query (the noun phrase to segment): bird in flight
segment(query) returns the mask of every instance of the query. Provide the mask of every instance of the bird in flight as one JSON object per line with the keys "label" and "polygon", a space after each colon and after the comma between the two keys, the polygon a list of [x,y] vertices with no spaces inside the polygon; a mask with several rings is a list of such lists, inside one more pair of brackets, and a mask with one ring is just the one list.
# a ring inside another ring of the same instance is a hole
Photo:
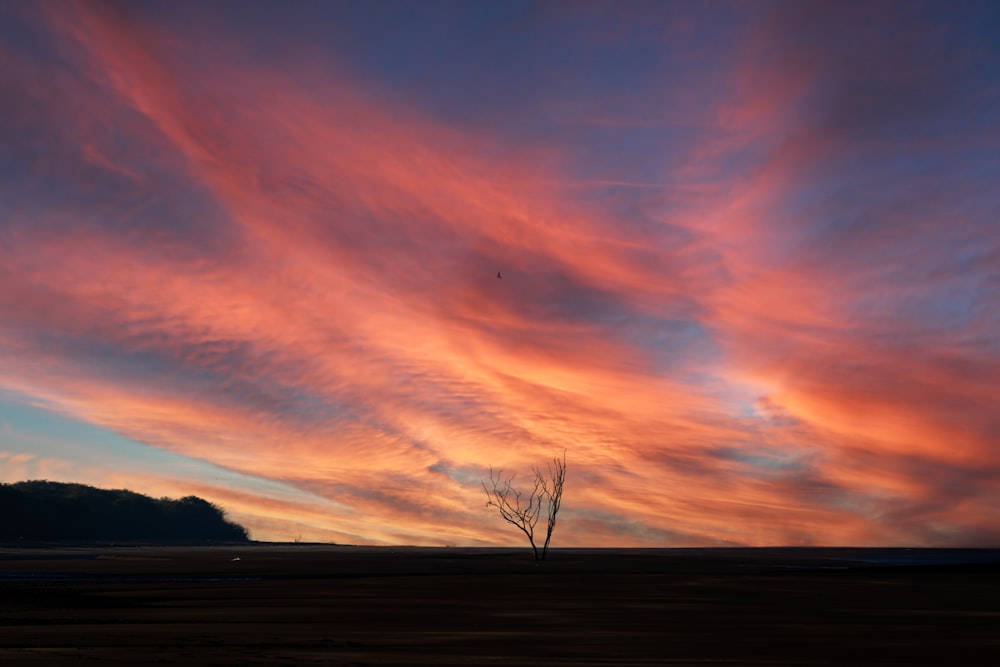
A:
{"label": "bird in flight", "polygon": [[499,271],[497,273],[497,277],[498,279],[502,279],[502,277]]}

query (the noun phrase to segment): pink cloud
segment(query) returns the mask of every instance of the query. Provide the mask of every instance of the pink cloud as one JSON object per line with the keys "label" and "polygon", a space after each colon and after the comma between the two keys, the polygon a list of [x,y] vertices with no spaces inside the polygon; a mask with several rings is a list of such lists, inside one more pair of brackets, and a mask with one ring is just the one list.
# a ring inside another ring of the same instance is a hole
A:
{"label": "pink cloud", "polygon": [[[10,115],[43,133],[65,120],[66,163],[39,162],[39,179],[65,178],[70,196],[27,200],[0,229],[0,275],[0,385],[136,440],[301,490],[311,499],[262,497],[233,488],[196,487],[244,518],[256,536],[366,542],[493,543],[510,539],[484,510],[479,481],[490,465],[523,472],[567,448],[570,465],[563,544],[876,543],[945,539],[920,527],[922,516],[955,527],[957,542],[991,530],[992,477],[968,486],[921,478],[939,464],[957,481],[995,463],[996,356],[983,345],[997,324],[988,297],[963,330],[934,330],[907,347],[921,321],[903,303],[909,295],[924,309],[939,293],[884,274],[878,256],[906,257],[941,268],[947,264],[922,232],[965,246],[981,236],[983,222],[967,211],[949,212],[945,195],[920,212],[865,204],[880,232],[854,236],[834,224],[853,210],[822,192],[825,183],[859,187],[841,164],[882,144],[813,112],[818,84],[842,74],[827,51],[788,61],[801,47],[775,48],[782,15],[756,25],[733,55],[728,88],[704,110],[695,143],[663,181],[596,203],[578,194],[615,183],[575,179],[567,166],[579,150],[559,142],[524,148],[470,127],[449,126],[367,82],[330,56],[306,51],[273,59],[254,58],[239,38],[218,34],[209,46],[192,30],[175,33],[103,6],[82,3],[47,15],[45,24],[74,71],[62,74],[79,105],[57,114],[55,89],[39,89]],[[29,86],[30,66],[3,53],[15,88]],[[966,225],[966,234],[937,232],[938,216],[948,214]],[[634,198],[656,226],[619,213]],[[862,95],[837,106],[844,119],[871,101]],[[884,65],[904,83],[914,74],[891,58]],[[987,275],[993,244],[972,273]],[[183,482],[159,480],[150,487],[180,489]],[[688,107],[662,124],[690,119]]]}

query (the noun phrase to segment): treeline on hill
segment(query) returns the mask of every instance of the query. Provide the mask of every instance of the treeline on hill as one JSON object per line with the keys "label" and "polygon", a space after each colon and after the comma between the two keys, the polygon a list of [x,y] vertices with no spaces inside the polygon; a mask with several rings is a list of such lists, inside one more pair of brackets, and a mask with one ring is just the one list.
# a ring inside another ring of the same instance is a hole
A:
{"label": "treeline on hill", "polygon": [[26,481],[0,485],[0,541],[34,540],[41,541],[114,541],[163,542],[248,541],[246,528],[228,520],[220,508],[196,496],[189,496],[176,500],[165,498],[157,499],[127,490],[104,490],[85,485],[44,481]]}

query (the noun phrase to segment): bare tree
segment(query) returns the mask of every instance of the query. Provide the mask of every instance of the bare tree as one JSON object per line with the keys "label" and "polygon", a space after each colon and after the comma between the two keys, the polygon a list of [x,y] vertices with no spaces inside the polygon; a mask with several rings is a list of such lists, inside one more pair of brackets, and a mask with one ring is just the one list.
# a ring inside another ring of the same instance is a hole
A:
{"label": "bare tree", "polygon": [[[532,469],[534,474],[533,487],[530,493],[525,494],[513,487],[514,474],[504,478],[501,470],[495,471],[490,467],[490,486],[483,480],[483,486],[488,498],[487,507],[495,507],[503,519],[523,532],[529,541],[535,560],[542,560],[546,558],[561,502],[566,472],[565,449],[562,458],[554,458],[545,472],[536,467]],[[544,543],[540,551],[535,542],[535,529],[544,509],[547,521]]]}

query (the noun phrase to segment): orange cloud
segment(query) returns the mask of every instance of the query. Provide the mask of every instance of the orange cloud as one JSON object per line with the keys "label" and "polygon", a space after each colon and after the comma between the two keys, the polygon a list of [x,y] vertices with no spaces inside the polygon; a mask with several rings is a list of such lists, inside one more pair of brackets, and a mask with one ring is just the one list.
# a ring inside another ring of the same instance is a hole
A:
{"label": "orange cloud", "polygon": [[[39,162],[37,179],[62,195],[26,198],[0,228],[0,263],[0,385],[64,415],[288,489],[288,496],[188,480],[131,476],[154,489],[195,489],[230,508],[258,537],[381,543],[508,543],[515,540],[485,509],[480,481],[490,465],[523,472],[566,450],[570,468],[561,544],[657,545],[972,541],[993,529],[989,511],[995,478],[974,476],[975,463],[992,466],[997,432],[995,350],[983,342],[995,328],[996,308],[970,306],[967,331],[913,331],[925,321],[904,302],[911,294],[918,310],[933,306],[940,294],[885,272],[880,257],[948,265],[921,234],[967,247],[982,236],[982,221],[969,211],[967,234],[935,232],[946,202],[929,200],[923,226],[908,227],[909,211],[886,207],[841,165],[859,153],[878,156],[861,127],[844,134],[856,107],[881,103],[844,93],[837,123],[818,111],[824,81],[837,84],[836,58],[802,58],[783,68],[789,50],[771,51],[780,15],[755,26],[732,56],[731,90],[710,100],[693,141],[659,188],[635,188],[603,200],[592,192],[632,181],[574,177],[570,158],[584,152],[555,138],[543,146],[515,146],[476,127],[444,123],[320,51],[259,58],[237,37],[219,33],[208,45],[194,29],[169,29],[109,6],[81,3],[44,13],[49,37],[72,68],[62,74],[78,99],[57,142],[67,159]],[[25,99],[17,117],[41,134],[56,133],[58,94],[41,88]],[[678,114],[639,124],[642,131],[691,122],[690,99]],[[828,193],[837,187],[856,188],[866,206],[857,209]],[[14,88],[25,87],[27,65],[6,55]],[[970,271],[989,276],[988,251]],[[118,480],[110,470],[87,472],[87,479]],[[922,516],[951,529],[921,529]],[[925,480],[936,464],[948,474]]]}

